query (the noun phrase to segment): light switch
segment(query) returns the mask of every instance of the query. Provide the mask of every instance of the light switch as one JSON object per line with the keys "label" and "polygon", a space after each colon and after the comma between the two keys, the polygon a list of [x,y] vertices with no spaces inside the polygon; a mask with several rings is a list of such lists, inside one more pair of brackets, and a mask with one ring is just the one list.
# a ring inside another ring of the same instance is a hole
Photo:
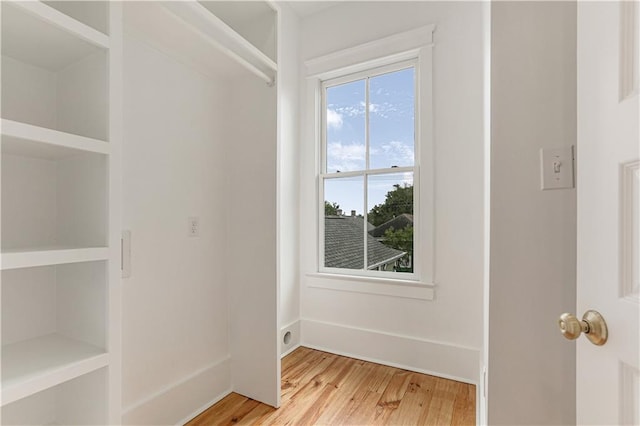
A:
{"label": "light switch", "polygon": [[573,147],[553,149],[540,149],[541,178],[541,190],[559,189],[574,188],[574,160]]}

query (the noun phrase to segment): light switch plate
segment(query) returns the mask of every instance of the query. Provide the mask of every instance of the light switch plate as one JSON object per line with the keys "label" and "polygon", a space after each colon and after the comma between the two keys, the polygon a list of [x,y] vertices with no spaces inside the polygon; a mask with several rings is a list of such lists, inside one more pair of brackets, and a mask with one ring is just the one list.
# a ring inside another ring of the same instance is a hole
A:
{"label": "light switch plate", "polygon": [[574,153],[573,146],[569,147],[556,149],[540,149],[541,180],[541,190],[562,189],[574,188]]}

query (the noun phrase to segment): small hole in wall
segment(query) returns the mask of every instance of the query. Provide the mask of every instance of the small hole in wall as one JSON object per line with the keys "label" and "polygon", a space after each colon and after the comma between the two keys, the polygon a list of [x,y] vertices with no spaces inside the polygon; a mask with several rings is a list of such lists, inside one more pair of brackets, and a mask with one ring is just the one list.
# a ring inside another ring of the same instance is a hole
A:
{"label": "small hole in wall", "polygon": [[283,341],[285,345],[288,345],[291,341],[291,337],[292,335],[290,331],[288,331],[284,334]]}

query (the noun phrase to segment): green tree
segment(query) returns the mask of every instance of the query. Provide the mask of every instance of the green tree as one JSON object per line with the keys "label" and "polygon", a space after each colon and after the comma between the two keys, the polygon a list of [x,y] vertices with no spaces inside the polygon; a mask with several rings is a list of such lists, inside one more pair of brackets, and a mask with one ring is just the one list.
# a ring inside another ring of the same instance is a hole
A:
{"label": "green tree", "polygon": [[382,243],[390,247],[406,252],[407,254],[402,259],[406,261],[402,263],[409,266],[405,268],[401,267],[397,270],[400,272],[413,272],[413,226],[408,225],[398,231],[391,227],[385,231],[384,239]]}
{"label": "green tree", "polygon": [[335,202],[331,203],[327,201],[325,201],[325,216],[333,216],[338,215],[338,209],[341,207]]}
{"label": "green tree", "polygon": [[370,211],[368,215],[368,219],[371,224],[375,226],[378,226],[402,214],[413,214],[413,185],[403,184],[405,185],[395,184],[393,189],[387,193],[384,203],[374,206]]}
{"label": "green tree", "polygon": [[408,225],[403,228],[396,230],[392,227],[386,230],[385,233],[383,243],[393,248],[410,253],[413,251],[413,226]]}

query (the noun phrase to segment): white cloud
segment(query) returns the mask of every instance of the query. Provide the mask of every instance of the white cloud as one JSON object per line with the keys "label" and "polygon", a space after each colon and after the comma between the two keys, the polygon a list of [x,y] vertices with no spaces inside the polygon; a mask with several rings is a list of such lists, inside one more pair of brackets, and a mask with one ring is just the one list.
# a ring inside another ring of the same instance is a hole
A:
{"label": "white cloud", "polygon": [[[386,102],[381,103],[369,103],[369,111],[371,115],[377,116],[386,119],[393,115],[402,116],[409,113],[409,107],[404,105]],[[340,106],[330,105],[328,109],[328,123],[330,118],[329,114],[338,114],[340,118],[347,117],[351,118],[364,116],[366,106],[364,101],[360,101],[357,105]]]}
{"label": "white cloud", "polygon": [[330,128],[339,129],[342,127],[343,123],[343,119],[341,114],[332,109],[328,108],[327,111],[327,127]]}
{"label": "white cloud", "polygon": [[[362,170],[365,166],[366,149],[363,143],[356,143],[330,142],[327,146],[327,166],[329,171],[333,171],[338,170],[343,172],[357,170]],[[373,168],[384,167],[388,167],[392,165],[403,166],[408,166],[414,164],[414,153],[413,144],[408,144],[401,141],[392,141],[376,146],[371,146],[370,151]]]}
{"label": "white cloud", "polygon": [[364,144],[353,143],[351,144],[344,144],[341,142],[332,142],[327,145],[327,159],[329,171],[338,170],[343,172],[357,170],[364,168],[366,150]]}
{"label": "white cloud", "polygon": [[392,163],[399,163],[399,165],[408,165],[414,163],[414,149],[413,144],[409,145],[401,141],[390,141],[390,142],[382,144],[379,149],[372,150],[373,155],[379,154]]}
{"label": "white cloud", "polygon": [[337,111],[349,117],[355,117],[364,115],[364,102],[360,102],[360,106],[351,106],[353,105],[336,108],[336,112]]}

